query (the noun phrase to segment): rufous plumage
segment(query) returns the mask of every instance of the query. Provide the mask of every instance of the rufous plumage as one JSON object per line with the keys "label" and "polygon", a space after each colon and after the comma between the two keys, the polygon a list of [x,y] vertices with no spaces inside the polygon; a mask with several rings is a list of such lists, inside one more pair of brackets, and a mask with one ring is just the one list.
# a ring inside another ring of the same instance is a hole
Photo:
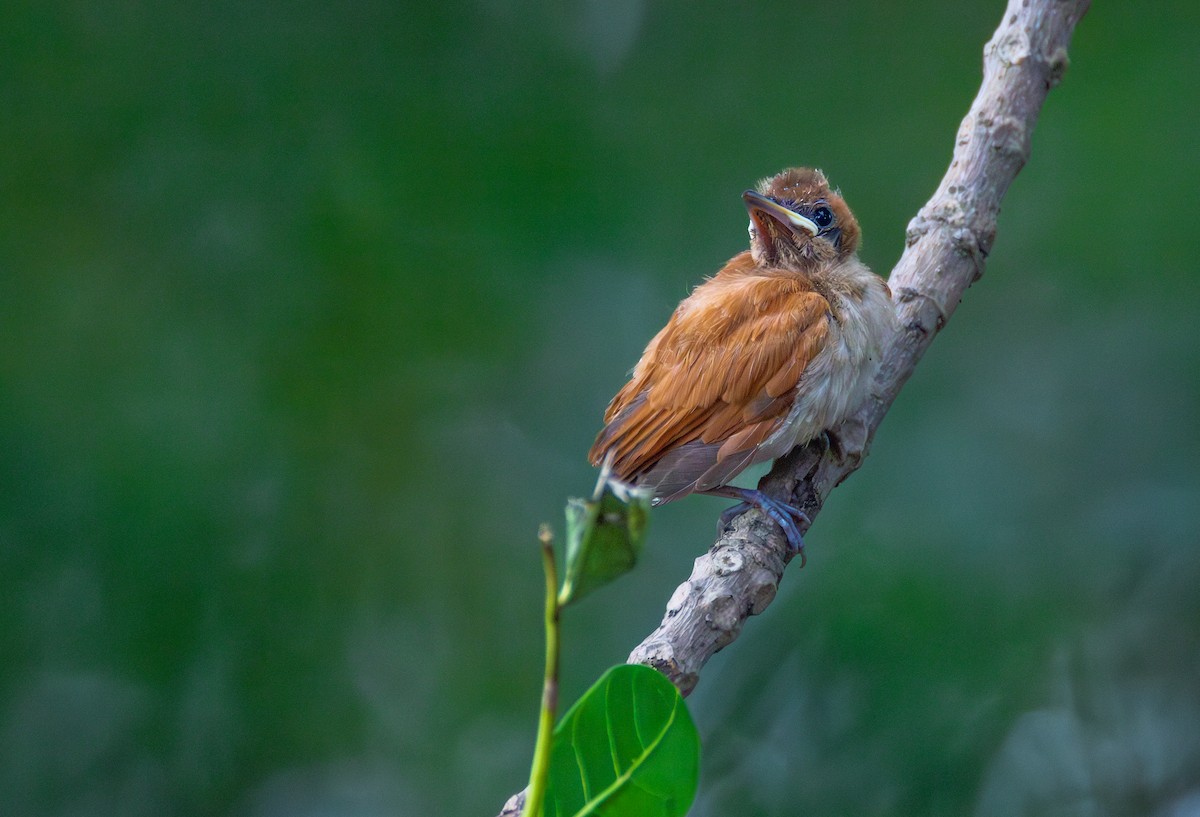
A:
{"label": "rufous plumage", "polygon": [[[750,219],[750,249],[737,255],[680,303],[663,329],[650,342],[627,383],[613,398],[604,416],[605,424],[589,453],[593,465],[606,465],[617,484],[649,490],[658,505],[696,492],[736,498],[763,511],[782,528],[792,548],[800,550],[799,511],[761,493],[729,484],[745,467],[781,456],[838,425],[862,400],[879,366],[881,345],[895,319],[888,285],[857,258],[860,227],[846,204],[818,169],[793,168],[760,182],[757,189],[742,194]],[[739,505],[722,515],[723,522],[743,508]]]}

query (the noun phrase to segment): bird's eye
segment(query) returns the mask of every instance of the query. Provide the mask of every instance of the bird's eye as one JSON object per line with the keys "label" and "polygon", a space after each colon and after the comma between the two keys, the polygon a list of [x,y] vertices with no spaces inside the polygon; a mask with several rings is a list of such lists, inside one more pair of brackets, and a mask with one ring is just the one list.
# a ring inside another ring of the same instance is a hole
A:
{"label": "bird's eye", "polygon": [[829,207],[821,206],[813,211],[812,219],[819,227],[823,228],[832,224],[834,220],[834,216]]}

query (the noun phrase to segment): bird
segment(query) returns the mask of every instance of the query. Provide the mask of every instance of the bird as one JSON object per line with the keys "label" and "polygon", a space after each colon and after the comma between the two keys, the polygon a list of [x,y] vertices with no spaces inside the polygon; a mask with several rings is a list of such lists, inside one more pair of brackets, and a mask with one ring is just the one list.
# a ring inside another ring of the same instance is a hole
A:
{"label": "bird", "polygon": [[749,216],[749,248],[734,257],[681,301],[662,330],[651,339],[626,383],[611,400],[588,458],[621,490],[640,489],[656,506],[696,493],[740,500],[720,516],[722,526],[752,507],[780,526],[792,553],[802,553],[807,517],[799,510],[759,491],[729,484],[748,466],[776,458],[817,438],[832,442],[831,432],[864,398],[880,366],[882,345],[897,321],[888,284],[859,260],[860,226],[846,203],[820,170],[796,166],[764,179],[741,195]]}

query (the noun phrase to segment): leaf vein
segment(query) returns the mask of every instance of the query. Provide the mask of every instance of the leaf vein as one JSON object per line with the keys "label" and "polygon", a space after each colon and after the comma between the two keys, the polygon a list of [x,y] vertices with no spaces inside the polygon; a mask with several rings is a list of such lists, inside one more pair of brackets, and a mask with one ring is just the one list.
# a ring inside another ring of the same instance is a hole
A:
{"label": "leaf vein", "polygon": [[639,755],[631,759],[629,767],[623,772],[618,771],[618,776],[613,782],[600,791],[594,799],[589,797],[585,798],[585,804],[573,817],[585,817],[590,814],[594,814],[596,808],[619,791],[624,784],[631,778],[634,772],[653,752],[663,740],[676,719],[679,705],[677,701],[664,724],[652,741]]}

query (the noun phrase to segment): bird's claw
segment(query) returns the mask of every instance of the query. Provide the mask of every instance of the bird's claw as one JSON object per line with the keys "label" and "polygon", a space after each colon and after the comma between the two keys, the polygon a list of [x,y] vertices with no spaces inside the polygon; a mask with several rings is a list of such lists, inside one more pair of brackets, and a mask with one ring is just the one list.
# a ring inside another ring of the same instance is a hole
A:
{"label": "bird's claw", "polygon": [[767,496],[759,491],[723,486],[719,489],[707,492],[731,498],[742,499],[739,503],[724,510],[719,517],[720,530],[728,529],[735,519],[752,508],[756,508],[771,520],[776,523],[784,534],[791,552],[800,555],[802,568],[806,562],[803,537],[800,527],[807,528],[811,523],[807,515],[798,509]]}

